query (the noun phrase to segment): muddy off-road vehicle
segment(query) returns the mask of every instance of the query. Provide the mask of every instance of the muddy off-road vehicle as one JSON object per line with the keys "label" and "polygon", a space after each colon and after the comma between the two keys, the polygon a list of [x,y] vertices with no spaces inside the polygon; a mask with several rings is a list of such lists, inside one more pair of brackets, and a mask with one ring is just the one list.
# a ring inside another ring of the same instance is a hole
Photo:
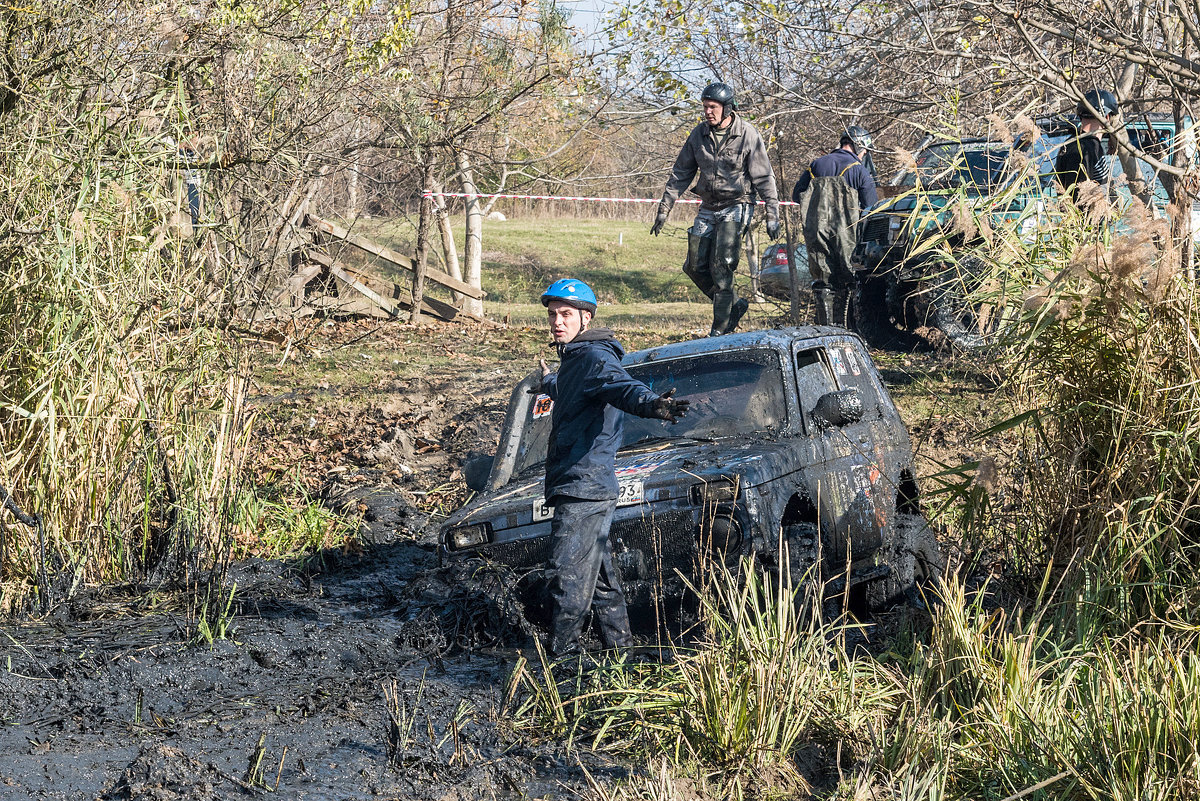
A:
{"label": "muddy off-road vehicle", "polygon": [[[629,373],[660,393],[674,388],[677,397],[691,401],[690,412],[676,424],[626,415],[623,441],[615,465],[621,491],[611,529],[614,555],[630,605],[678,597],[685,579],[695,583],[712,559],[732,565],[751,552],[767,570],[787,568],[795,579],[811,575],[818,562],[829,595],[845,593],[866,612],[910,599],[919,603],[918,586],[939,568],[939,547],[922,514],[908,433],[861,339],[842,328],[808,327],[742,333],[673,344],[628,354],[623,361]],[[448,519],[439,533],[442,561],[479,557],[528,571],[535,585],[548,557],[551,514],[543,499],[544,461],[551,424],[552,399],[536,394],[541,372],[533,373],[514,388],[496,455],[467,465],[467,484],[480,493]]]}
{"label": "muddy off-road vehicle", "polygon": [[[957,141],[926,141],[915,154],[915,169],[901,171],[892,182],[892,190],[862,220],[853,261],[859,283],[853,307],[855,327],[874,344],[885,346],[898,334],[929,325],[942,331],[951,342],[967,350],[993,342],[999,319],[973,307],[967,298],[978,285],[983,265],[971,256],[946,259],[946,249],[961,255],[977,242],[970,241],[955,226],[954,208],[963,202],[986,214],[991,228],[1015,227],[1023,238],[1034,237],[1038,228],[1050,224],[1045,214],[1046,201],[1058,195],[1053,168],[1058,150],[1076,135],[1075,119],[1056,117],[1039,120],[1040,135],[1033,140],[1023,136],[1010,143],[982,138]],[[1168,161],[1176,145],[1173,121],[1169,115],[1140,115],[1125,126],[1133,146]],[[1149,163],[1137,160],[1141,177],[1150,188],[1151,204],[1157,214],[1164,214],[1170,198],[1162,176]],[[1111,156],[1113,198],[1124,203],[1131,198],[1121,159]],[[1014,151],[1032,162],[1034,170],[1026,172],[1012,170]],[[1200,242],[1200,210],[1192,209],[1192,229]],[[1181,139],[1182,144],[1195,159],[1195,143]],[[925,247],[933,237],[945,243],[940,248]],[[1019,174],[1022,185],[1013,185]]]}

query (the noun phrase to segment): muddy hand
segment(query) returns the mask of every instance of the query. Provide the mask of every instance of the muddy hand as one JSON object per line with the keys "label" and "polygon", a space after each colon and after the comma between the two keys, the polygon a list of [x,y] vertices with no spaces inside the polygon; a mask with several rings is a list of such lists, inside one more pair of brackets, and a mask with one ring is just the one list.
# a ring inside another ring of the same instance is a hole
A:
{"label": "muddy hand", "polygon": [[677,400],[672,397],[676,389],[671,389],[655,400],[653,405],[654,417],[676,424],[678,418],[686,414],[690,406],[690,400]]}

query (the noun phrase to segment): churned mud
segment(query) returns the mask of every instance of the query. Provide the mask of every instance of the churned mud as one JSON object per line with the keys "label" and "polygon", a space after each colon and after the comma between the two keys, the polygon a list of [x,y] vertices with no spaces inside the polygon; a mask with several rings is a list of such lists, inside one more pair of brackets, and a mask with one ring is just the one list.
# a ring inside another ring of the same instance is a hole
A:
{"label": "churned mud", "polygon": [[[329,556],[320,571],[281,570],[278,563],[246,563],[230,578],[238,583],[236,626],[230,638],[207,644],[186,636],[182,622],[168,614],[113,621],[60,622],[5,630],[0,677],[0,740],[0,798],[219,799],[277,791],[280,797],[311,799],[404,798],[425,799],[538,797],[586,787],[581,764],[598,777],[616,770],[595,757],[566,757],[553,746],[537,746],[513,732],[502,711],[505,683],[515,652],[494,647],[527,644],[530,630],[514,606],[502,575],[476,575],[467,567],[439,570],[428,544],[406,541],[376,545],[360,555]],[[388,693],[399,699],[389,710]]]}

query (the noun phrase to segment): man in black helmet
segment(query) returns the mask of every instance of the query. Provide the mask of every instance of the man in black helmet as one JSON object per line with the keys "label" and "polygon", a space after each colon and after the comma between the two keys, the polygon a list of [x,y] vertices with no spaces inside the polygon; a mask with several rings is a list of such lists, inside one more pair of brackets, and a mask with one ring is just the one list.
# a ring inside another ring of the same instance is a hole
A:
{"label": "man in black helmet", "polygon": [[681,192],[690,188],[703,201],[688,233],[688,254],[683,269],[701,291],[713,300],[713,320],[710,337],[733,332],[748,308],[748,300],[736,298],[733,282],[744,235],[749,227],[757,195],[766,203],[767,233],[772,240],[779,237],[779,205],[774,177],[764,141],[755,128],[736,113],[736,99],[733,89],[724,83],[712,83],[701,94],[704,120],[693,129],[678,156],[662,197],[651,233],[658,235]]}
{"label": "man in black helmet", "polygon": [[1084,94],[1085,99],[1077,105],[1076,112],[1080,118],[1080,131],[1077,137],[1069,140],[1062,145],[1056,157],[1054,168],[1058,181],[1066,194],[1075,200],[1078,184],[1090,180],[1106,187],[1111,175],[1111,168],[1106,145],[1102,137],[1107,123],[1116,115],[1119,109],[1115,96],[1110,91],[1093,89]]}
{"label": "man in black helmet", "polygon": [[813,283],[816,324],[847,326],[855,277],[851,261],[857,238],[857,224],[861,214],[877,201],[876,187],[869,164],[864,164],[863,158],[869,155],[871,140],[868,130],[853,124],[842,135],[838,148],[814,160],[794,186],[792,200],[800,203],[805,192],[812,191],[802,225]]}

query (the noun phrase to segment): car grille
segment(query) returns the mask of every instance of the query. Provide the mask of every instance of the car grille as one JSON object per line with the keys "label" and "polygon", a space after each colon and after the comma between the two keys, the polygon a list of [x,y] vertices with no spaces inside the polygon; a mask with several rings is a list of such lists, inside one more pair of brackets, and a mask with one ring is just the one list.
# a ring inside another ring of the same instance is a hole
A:
{"label": "car grille", "polygon": [[889,228],[891,217],[887,215],[877,215],[868,218],[865,222],[863,231],[862,240],[872,242],[888,243]]}
{"label": "car grille", "polygon": [[681,510],[622,521],[613,525],[610,536],[617,561],[622,563],[621,554],[630,551],[640,551],[646,562],[647,576],[673,574],[674,570],[689,571],[695,562],[697,545],[695,526],[691,512]]}

